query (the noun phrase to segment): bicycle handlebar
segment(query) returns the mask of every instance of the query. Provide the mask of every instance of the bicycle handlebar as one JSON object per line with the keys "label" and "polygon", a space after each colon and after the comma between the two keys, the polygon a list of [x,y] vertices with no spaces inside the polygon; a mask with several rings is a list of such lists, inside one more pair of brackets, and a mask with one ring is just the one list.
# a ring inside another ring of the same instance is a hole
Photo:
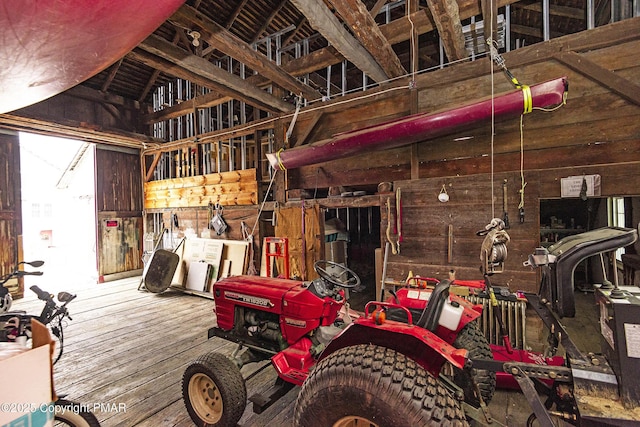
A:
{"label": "bicycle handlebar", "polygon": [[52,299],[52,296],[48,292],[41,290],[38,286],[34,285],[29,288],[37,295],[38,299],[45,301],[48,301]]}

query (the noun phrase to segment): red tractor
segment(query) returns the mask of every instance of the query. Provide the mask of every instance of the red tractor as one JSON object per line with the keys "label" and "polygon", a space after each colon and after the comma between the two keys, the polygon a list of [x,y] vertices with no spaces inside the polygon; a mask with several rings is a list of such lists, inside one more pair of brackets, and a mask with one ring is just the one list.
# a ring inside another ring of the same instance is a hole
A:
{"label": "red tractor", "polygon": [[[183,377],[183,399],[193,421],[200,426],[235,426],[245,410],[247,401],[246,388],[240,369],[243,364],[270,358],[279,378],[268,392],[249,397],[255,412],[260,413],[296,385],[302,386],[295,405],[294,424],[300,426],[466,426],[471,418],[487,426],[491,420],[486,408],[496,388],[496,373],[513,376],[528,398],[540,425],[552,425],[548,410],[554,405],[567,421],[579,422],[578,408],[570,391],[571,375],[567,366],[542,366],[519,361],[495,360],[487,340],[474,321],[481,315],[481,308],[449,292],[450,281],[442,281],[431,289],[402,288],[385,302],[369,302],[362,313],[353,316],[345,297],[345,290],[360,285],[360,278],[347,267],[327,261],[319,261],[315,265],[319,278],[309,282],[250,276],[231,277],[217,282],[213,288],[217,325],[209,330],[209,337],[220,337],[238,343],[238,348],[231,358],[214,352],[203,355],[188,366]],[[554,272],[562,266],[562,271],[590,255],[632,243],[636,237],[635,230],[624,230],[607,243],[582,249],[580,242],[563,246],[561,254],[532,255],[529,264]],[[482,255],[485,278],[502,269],[508,237],[498,220],[486,227]],[[566,311],[572,307],[566,284],[551,290],[553,274],[543,274],[542,292],[562,293],[555,301]],[[542,404],[535,389],[548,383],[549,398]],[[564,330],[557,320],[544,319],[553,331]],[[536,304],[540,305],[541,297],[533,295]],[[572,255],[562,264],[565,252]],[[568,337],[558,336],[564,345]]]}

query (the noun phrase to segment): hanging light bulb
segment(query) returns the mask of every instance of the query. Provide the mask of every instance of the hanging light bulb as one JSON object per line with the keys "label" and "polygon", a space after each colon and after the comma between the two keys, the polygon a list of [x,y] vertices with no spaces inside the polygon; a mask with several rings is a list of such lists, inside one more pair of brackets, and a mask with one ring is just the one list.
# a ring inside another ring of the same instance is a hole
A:
{"label": "hanging light bulb", "polygon": [[198,47],[200,44],[200,39],[201,35],[198,31],[192,30],[194,31],[188,31],[187,34],[188,36],[192,37],[192,43],[194,47]]}
{"label": "hanging light bulb", "polygon": [[449,196],[446,189],[445,184],[443,184],[442,188],[438,196],[438,200],[443,203],[445,203],[449,201]]}

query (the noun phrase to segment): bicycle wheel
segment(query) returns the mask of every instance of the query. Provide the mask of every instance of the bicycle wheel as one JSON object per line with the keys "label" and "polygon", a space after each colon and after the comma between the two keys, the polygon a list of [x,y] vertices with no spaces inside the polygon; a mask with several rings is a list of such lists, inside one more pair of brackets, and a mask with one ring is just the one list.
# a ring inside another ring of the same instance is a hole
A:
{"label": "bicycle wheel", "polygon": [[54,426],[87,427],[100,427],[100,424],[95,415],[88,410],[85,405],[64,399],[60,399],[55,402],[55,407]]}

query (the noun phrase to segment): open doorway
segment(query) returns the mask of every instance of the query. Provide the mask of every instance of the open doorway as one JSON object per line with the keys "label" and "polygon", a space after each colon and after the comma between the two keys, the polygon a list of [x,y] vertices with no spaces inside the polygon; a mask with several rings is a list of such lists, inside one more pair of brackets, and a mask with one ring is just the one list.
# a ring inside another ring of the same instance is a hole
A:
{"label": "open doorway", "polygon": [[[578,198],[550,199],[540,200],[540,240],[542,246],[549,246],[561,239],[570,235],[608,226],[637,228],[640,221],[640,197],[634,196],[625,196],[613,197],[589,197],[586,201]],[[606,280],[612,281],[613,269],[611,260],[607,259],[603,262],[601,257],[593,257],[584,261],[576,268],[575,275],[576,287],[580,290],[591,290],[592,284],[599,284]],[[621,272],[623,265],[623,254],[630,259],[640,259],[638,255],[640,243],[616,251],[615,258],[615,268]],[[631,278],[628,284],[634,284],[635,279]],[[622,280],[622,273],[618,276]]]}
{"label": "open doorway", "polygon": [[78,141],[25,133],[20,133],[20,145],[23,253],[25,261],[42,260],[46,263],[41,269],[45,275],[40,277],[26,276],[25,289],[34,283],[50,292],[73,289],[97,282],[96,255],[96,241],[94,147],[90,144]]}

